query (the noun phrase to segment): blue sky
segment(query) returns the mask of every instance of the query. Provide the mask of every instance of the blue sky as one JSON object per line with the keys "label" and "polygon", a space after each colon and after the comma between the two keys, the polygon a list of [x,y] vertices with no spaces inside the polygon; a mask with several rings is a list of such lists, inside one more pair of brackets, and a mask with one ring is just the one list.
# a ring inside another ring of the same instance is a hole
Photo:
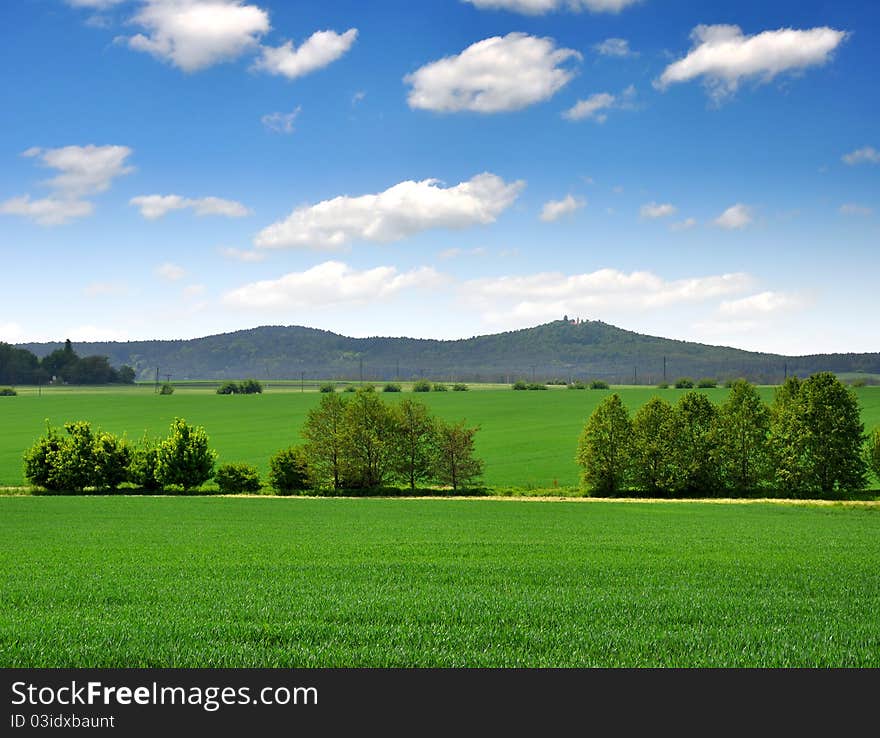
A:
{"label": "blue sky", "polygon": [[880,350],[876,288],[880,259],[880,140],[877,79],[880,6],[866,2],[625,0],[470,0],[282,2],[275,0],[23,0],[0,7],[3,105],[0,114],[0,341],[186,338],[267,324],[300,324],[350,334],[456,338],[535,325],[569,314],[656,335],[784,353]]}

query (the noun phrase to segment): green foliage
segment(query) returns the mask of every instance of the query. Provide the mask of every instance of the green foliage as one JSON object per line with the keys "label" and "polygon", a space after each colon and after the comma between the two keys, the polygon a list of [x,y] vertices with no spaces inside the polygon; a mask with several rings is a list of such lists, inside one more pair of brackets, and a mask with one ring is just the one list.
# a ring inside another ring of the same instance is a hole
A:
{"label": "green foliage", "polygon": [[615,393],[603,399],[591,415],[584,427],[579,441],[576,459],[582,470],[582,478],[585,486],[596,496],[614,495],[627,488],[630,479],[632,464],[631,459],[632,423],[627,410],[618,394]]}
{"label": "green foliage", "polygon": [[0,396],[17,396],[17,392],[14,388],[4,387],[0,389]]}
{"label": "green foliage", "polygon": [[584,390],[588,387],[585,383],[579,380],[576,380],[567,385],[567,389],[572,390]]}
{"label": "green foliage", "polygon": [[693,389],[695,385],[694,380],[687,377],[683,377],[676,380],[675,385],[674,385],[676,389]]}
{"label": "green foliage", "polygon": [[336,387],[334,383],[330,382],[321,384],[319,391],[322,393],[332,393],[336,391]]}
{"label": "green foliage", "polygon": [[431,383],[427,380],[421,379],[414,382],[412,389],[413,392],[431,392]]}
{"label": "green foliage", "polygon": [[204,428],[197,426],[190,426],[181,418],[175,418],[171,425],[169,436],[159,443],[157,451],[156,478],[162,487],[179,486],[186,492],[196,489],[213,477],[216,454],[209,447],[209,440]]}
{"label": "green foliage", "polygon": [[657,386],[658,389],[668,389],[669,387],[669,383],[664,381],[664,382],[659,383]]}
{"label": "green foliage", "polygon": [[388,382],[383,387],[383,392],[392,393],[401,392],[403,387],[398,383],[394,383]]}
{"label": "green foliage", "polygon": [[544,391],[548,390],[548,386],[542,383],[534,382],[527,384],[526,389],[530,391]]}
{"label": "green foliage", "polygon": [[516,391],[523,391],[529,389],[529,384],[522,380],[518,380],[512,385],[512,389]]}
{"label": "green foliage", "polygon": [[215,392],[219,395],[231,395],[237,393],[238,385],[236,382],[230,381],[226,381],[221,384]]}
{"label": "green foliage", "polygon": [[292,446],[281,450],[271,457],[270,461],[269,484],[276,494],[283,495],[297,494],[309,488],[310,479],[309,456],[305,446]]}
{"label": "green foliage", "polygon": [[866,440],[865,447],[865,462],[867,467],[874,475],[876,480],[880,481],[880,427],[873,430]]}
{"label": "green foliage", "polygon": [[117,381],[122,384],[135,384],[136,374],[133,368],[124,364],[119,369],[117,373]]}
{"label": "green foliage", "polygon": [[703,378],[698,381],[697,386],[699,388],[707,389],[710,388],[716,388],[718,384],[717,380],[710,378]]}
{"label": "green foliage", "polygon": [[131,449],[128,473],[129,481],[146,491],[159,491],[162,487],[156,476],[158,460],[158,443],[144,435],[141,441]]}
{"label": "green foliage", "polygon": [[172,395],[175,390],[172,384],[166,382],[161,385],[159,392],[160,395]]}
{"label": "green foliage", "polygon": [[448,391],[448,386],[444,383],[434,383],[432,387],[432,391],[437,392],[444,392]]}
{"label": "green foliage", "polygon": [[755,386],[744,380],[735,380],[731,385],[728,397],[718,410],[715,429],[717,445],[715,449],[716,459],[722,484],[725,489],[736,494],[745,494],[759,489],[767,484],[770,472],[770,462],[769,451],[770,411],[761,399]]}
{"label": "green foliage", "polygon": [[451,389],[456,392],[468,391],[469,389],[468,385],[464,383],[455,383]]}
{"label": "green foliage", "polygon": [[0,342],[0,383],[7,384],[32,384],[45,383],[48,377],[43,370],[37,357],[30,351],[17,348],[5,342]]}
{"label": "green foliage", "polygon": [[340,489],[342,480],[343,470],[342,464],[343,458],[346,400],[340,394],[330,393],[323,396],[317,406],[308,412],[302,431],[302,436],[306,441],[304,452],[312,483],[318,488]]}
{"label": "green foliage", "polygon": [[589,388],[592,390],[606,390],[610,389],[610,385],[606,382],[602,380],[594,380],[590,382]]}
{"label": "green foliage", "polygon": [[474,456],[474,438],[479,429],[478,427],[466,427],[464,420],[454,423],[439,420],[436,427],[435,455],[433,465],[433,476],[439,483],[452,488],[453,492],[474,487],[485,469],[483,461]]}
{"label": "green foliage", "polygon": [[410,490],[414,490],[418,484],[430,478],[434,457],[434,452],[437,435],[437,424],[423,403],[409,399],[405,399],[392,409],[394,425],[393,429],[394,473],[409,486]]}
{"label": "green foliage", "polygon": [[348,384],[350,385],[346,385],[343,391],[346,393],[354,393],[357,391],[357,387],[354,385]]}
{"label": "green foliage", "polygon": [[394,419],[390,409],[375,392],[361,388],[347,405],[344,412],[342,436],[342,454],[344,487],[352,489],[375,489],[384,485],[393,471],[394,453],[393,445]]}
{"label": "green foliage", "polygon": [[263,387],[261,383],[254,379],[246,379],[239,384],[239,393],[248,395],[253,394],[263,394]]}
{"label": "green foliage", "polygon": [[673,448],[673,477],[672,488],[676,494],[684,496],[711,496],[719,490],[720,480],[716,463],[718,442],[714,429],[717,408],[705,394],[694,391],[690,391],[681,396],[674,409],[670,431]]}
{"label": "green foliage", "polygon": [[64,440],[53,427],[47,427],[47,434],[39,438],[24,454],[24,469],[27,480],[35,486],[52,491],[60,491],[63,489],[58,486],[54,471],[58,458],[64,451]]}
{"label": "green foliage", "polygon": [[249,493],[258,493],[261,488],[261,482],[258,470],[251,465],[240,463],[231,463],[219,466],[214,476],[220,492],[224,494]]}
{"label": "green foliage", "polygon": [[674,475],[674,445],[672,441],[674,411],[670,403],[661,398],[654,397],[636,412],[632,422],[631,457],[632,463],[633,481],[637,489],[656,495],[665,495],[672,491]]}
{"label": "green foliage", "polygon": [[131,457],[131,450],[126,441],[106,432],[99,431],[94,434],[93,450],[95,469],[92,485],[101,490],[114,491],[123,483],[129,480],[129,472]]}

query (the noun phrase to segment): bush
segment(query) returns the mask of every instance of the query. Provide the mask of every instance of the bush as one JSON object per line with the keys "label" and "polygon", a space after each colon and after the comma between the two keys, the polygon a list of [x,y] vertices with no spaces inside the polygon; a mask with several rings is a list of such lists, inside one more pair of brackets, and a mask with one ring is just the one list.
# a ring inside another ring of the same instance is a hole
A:
{"label": "bush", "polygon": [[225,464],[219,467],[215,475],[215,480],[221,493],[225,494],[246,493],[258,493],[261,488],[261,482],[257,469],[250,465],[241,463]]}
{"label": "bush", "polygon": [[63,450],[64,440],[55,429],[48,427],[46,435],[39,438],[30,449],[24,453],[24,465],[25,475],[29,482],[34,485],[50,491],[60,491],[60,487],[56,486],[56,479],[53,472],[56,458]]}
{"label": "bush", "polygon": [[383,392],[387,392],[391,393],[396,392],[401,392],[402,389],[400,384],[396,383],[386,383],[383,388]]}
{"label": "bush", "polygon": [[432,389],[433,391],[438,392],[444,392],[448,391],[447,385],[443,383],[434,383]]}
{"label": "bush", "polygon": [[452,386],[453,391],[459,392],[464,391],[468,391],[469,389],[468,385],[463,383],[456,383]]}
{"label": "bush", "polygon": [[606,390],[610,389],[610,385],[606,382],[602,380],[593,380],[589,386],[591,390]]}
{"label": "bush", "polygon": [[307,456],[302,446],[293,446],[279,451],[270,459],[269,484],[277,494],[286,496],[300,492],[309,488],[309,478]]}
{"label": "bush", "polygon": [[549,389],[545,384],[536,382],[534,383],[530,383],[526,385],[527,390],[534,391],[540,391]]}
{"label": "bush", "polygon": [[880,481],[880,427],[877,427],[867,438],[865,450],[865,460],[867,467],[871,470],[878,481]]}
{"label": "bush", "polygon": [[585,383],[579,380],[577,380],[567,385],[567,389],[574,390],[585,390],[587,386]]}
{"label": "bush", "polygon": [[658,389],[668,389],[669,387],[669,383],[664,381],[664,382],[659,383],[657,386]]}
{"label": "bush", "polygon": [[529,385],[525,381],[519,380],[512,385],[513,390],[518,391],[523,391],[529,389]]}
{"label": "bush", "polygon": [[585,487],[593,494],[599,496],[612,496],[627,488],[632,470],[632,458],[631,451],[633,427],[629,414],[619,395],[615,393],[604,398],[591,415],[584,427],[579,440],[576,462],[582,467],[582,479]]}
{"label": "bush", "polygon": [[320,393],[333,393],[337,390],[335,384],[329,382],[321,385],[319,389]]}
{"label": "bush", "polygon": [[17,392],[14,388],[5,387],[0,389],[0,396],[17,396]]}
{"label": "bush", "polygon": [[93,451],[95,470],[93,485],[98,489],[114,491],[124,482],[129,481],[129,467],[131,459],[131,450],[125,440],[106,432],[99,431],[94,435]]}
{"label": "bush", "polygon": [[412,389],[413,392],[427,392],[431,391],[431,383],[427,380],[422,379],[415,382]]}
{"label": "bush", "polygon": [[156,472],[158,455],[158,447],[156,442],[149,439],[145,436],[138,445],[131,449],[128,472],[129,481],[146,491],[157,491],[162,488],[156,477]]}
{"label": "bush", "polygon": [[171,384],[166,382],[161,387],[159,393],[161,395],[170,395],[174,393],[174,388]]}
{"label": "bush", "polygon": [[263,387],[261,383],[254,379],[247,379],[239,384],[238,389],[239,393],[244,394],[263,394]]}
{"label": "bush", "polygon": [[180,486],[186,492],[197,488],[210,479],[213,475],[216,454],[208,448],[208,437],[203,427],[191,427],[182,418],[175,418],[172,423],[169,436],[160,443],[157,450],[156,479],[162,487],[166,488],[172,485]]}
{"label": "bush", "polygon": [[238,390],[238,386],[237,383],[230,381],[226,381],[217,389],[216,393],[219,395],[229,395],[236,394]]}
{"label": "bush", "polygon": [[678,379],[675,383],[675,389],[693,389],[695,385],[694,380],[686,377]]}
{"label": "bush", "polygon": [[697,386],[699,388],[716,388],[718,383],[717,384],[717,380],[710,378],[703,378],[698,381]]}
{"label": "bush", "polygon": [[350,385],[346,385],[343,391],[346,393],[353,393],[357,391],[357,387],[354,385],[348,384]]}

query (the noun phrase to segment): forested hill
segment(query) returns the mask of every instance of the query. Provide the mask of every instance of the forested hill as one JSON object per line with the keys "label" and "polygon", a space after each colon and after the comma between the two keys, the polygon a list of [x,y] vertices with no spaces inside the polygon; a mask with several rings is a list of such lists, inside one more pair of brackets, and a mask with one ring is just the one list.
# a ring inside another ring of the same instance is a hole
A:
{"label": "forested hill", "polygon": [[[79,353],[107,356],[112,364],[133,366],[139,379],[152,379],[157,369],[174,380],[255,378],[262,379],[300,378],[353,379],[399,379],[425,378],[447,380],[510,382],[516,379],[602,379],[619,383],[656,383],[664,379],[664,357],[669,382],[680,376],[726,378],[743,376],[754,381],[777,382],[787,373],[803,376],[819,371],[880,373],[880,354],[831,354],[795,357],[751,352],[642,335],[598,321],[571,322],[560,320],[531,328],[452,341],[378,337],[352,338],[321,330],[297,326],[269,326],[189,340],[88,343],[75,344]],[[62,343],[20,345],[41,357],[60,347]]]}

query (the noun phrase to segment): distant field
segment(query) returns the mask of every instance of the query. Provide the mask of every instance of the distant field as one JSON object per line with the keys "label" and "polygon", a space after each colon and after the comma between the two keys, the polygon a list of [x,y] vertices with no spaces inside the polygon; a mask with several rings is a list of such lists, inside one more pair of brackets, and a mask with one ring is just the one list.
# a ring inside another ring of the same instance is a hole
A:
{"label": "distant field", "polygon": [[644,503],[459,500],[0,497],[0,667],[577,667],[581,666],[770,667],[880,667],[880,507],[804,506],[777,504]]}
{"label": "distant field", "polygon": [[[175,414],[207,429],[213,447],[219,452],[220,462],[248,462],[266,472],[272,452],[299,441],[298,434],[308,410],[320,400],[320,393],[292,391],[290,385],[278,389],[270,382],[266,394],[254,396],[218,396],[209,387],[180,388],[171,396],[154,395],[151,385],[122,388],[44,388],[42,396],[26,390],[18,397],[0,398],[0,486],[23,485],[21,454],[45,430],[46,420],[55,425],[81,419],[136,440],[145,434],[164,435]],[[485,483],[497,487],[544,488],[576,486],[579,478],[574,458],[578,437],[584,422],[607,391],[553,389],[541,392],[495,389],[464,392],[428,393],[386,393],[382,396],[392,402],[411,396],[428,403],[437,414],[449,420],[463,418],[482,428],[477,437],[477,452],[486,462]],[[684,391],[632,387],[616,389],[632,411],[657,394],[674,402]],[[866,427],[880,426],[880,388],[868,387],[857,390]],[[727,389],[705,390],[716,403],[724,400]],[[760,389],[766,399],[772,399],[773,388]]]}

